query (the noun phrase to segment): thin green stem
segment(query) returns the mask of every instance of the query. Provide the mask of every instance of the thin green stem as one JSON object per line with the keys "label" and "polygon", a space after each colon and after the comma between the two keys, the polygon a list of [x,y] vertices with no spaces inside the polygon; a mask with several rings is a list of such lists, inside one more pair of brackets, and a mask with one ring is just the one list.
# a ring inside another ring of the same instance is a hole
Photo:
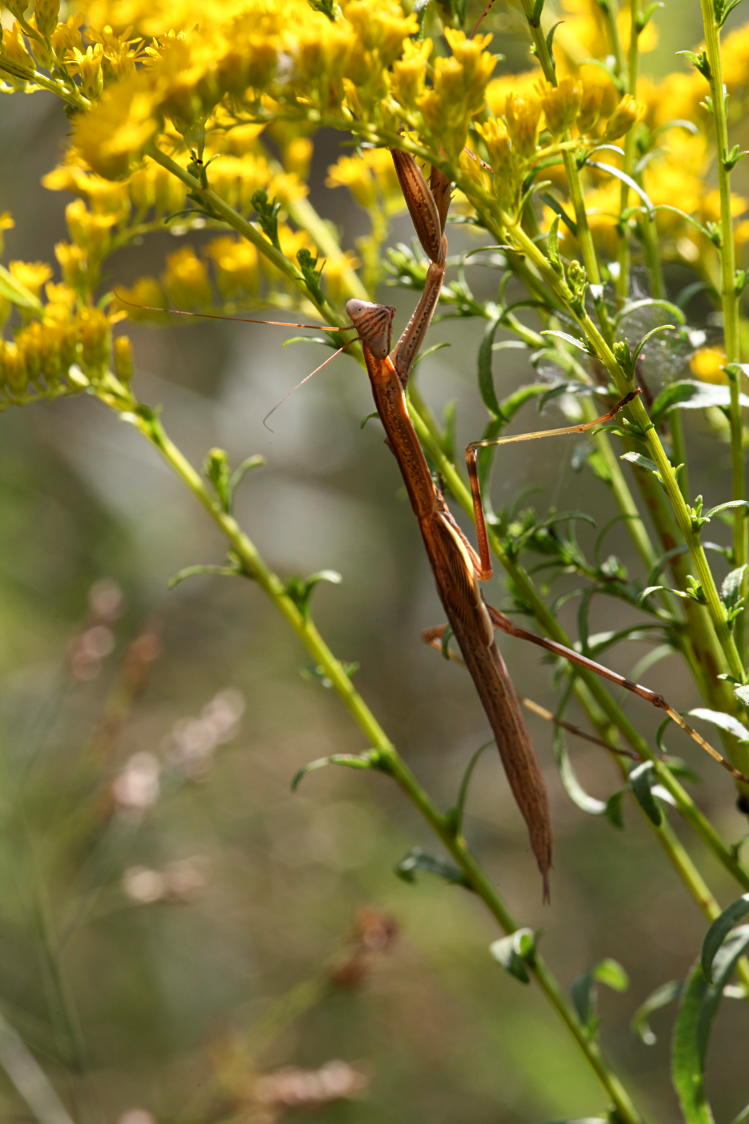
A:
{"label": "thin green stem", "polygon": [[[717,153],[717,170],[720,204],[720,243],[718,249],[721,273],[721,302],[726,356],[729,364],[739,363],[741,359],[740,291],[737,285],[735,247],[731,209],[731,192],[730,177],[732,165],[729,152],[728,126],[720,47],[720,29],[716,21],[716,6],[713,0],[700,0],[705,40],[705,53],[709,69],[710,107],[715,133]],[[744,462],[742,415],[739,380],[735,375],[729,379],[730,398],[729,419],[731,440],[732,498],[740,501],[746,497]],[[749,556],[749,525],[746,508],[743,504],[734,511],[733,563],[736,568],[745,565]],[[736,624],[736,635],[740,645],[743,638],[744,624],[741,616]],[[742,591],[745,596],[749,588],[749,579],[745,573],[742,582]]]}

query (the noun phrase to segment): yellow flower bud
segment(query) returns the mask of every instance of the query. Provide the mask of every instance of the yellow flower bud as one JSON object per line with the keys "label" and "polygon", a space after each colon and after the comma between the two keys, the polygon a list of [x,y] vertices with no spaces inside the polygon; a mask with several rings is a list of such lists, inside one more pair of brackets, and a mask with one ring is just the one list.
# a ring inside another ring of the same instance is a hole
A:
{"label": "yellow flower bud", "polygon": [[13,397],[18,397],[26,390],[28,382],[28,374],[26,367],[24,353],[15,341],[0,341],[0,386],[9,391]]}
{"label": "yellow flower bud", "polygon": [[167,259],[167,267],[162,280],[168,303],[175,308],[197,308],[209,306],[213,303],[213,296],[206,266],[197,256],[191,247],[184,247],[170,254]]}
{"label": "yellow flower bud", "polygon": [[624,135],[644,116],[645,107],[629,94],[625,94],[614,112],[606,124],[603,136],[605,141],[612,141]]}
{"label": "yellow flower bud", "polygon": [[134,372],[134,364],[131,340],[126,336],[116,336],[113,341],[113,361],[114,373],[121,382],[125,383],[129,383],[132,379]]}
{"label": "yellow flower bud", "polygon": [[724,369],[726,362],[726,355],[723,348],[714,346],[701,348],[694,352],[690,360],[690,368],[695,377],[703,381],[714,383],[723,383],[727,381]]}
{"label": "yellow flower bud", "polygon": [[537,100],[530,100],[512,95],[507,98],[505,113],[505,118],[508,132],[513,142],[513,146],[519,157],[524,158],[530,157],[535,150],[541,111],[541,103]]}
{"label": "yellow flower bud", "polygon": [[88,258],[83,249],[70,243],[56,243],[55,248],[55,255],[60,265],[63,280],[77,292],[82,291],[85,287],[89,276],[88,271]]}
{"label": "yellow flower bud", "polygon": [[546,84],[542,93],[542,102],[548,128],[554,137],[560,136],[572,127],[575,122],[581,103],[582,93],[581,84],[570,78],[563,78],[556,87]]}

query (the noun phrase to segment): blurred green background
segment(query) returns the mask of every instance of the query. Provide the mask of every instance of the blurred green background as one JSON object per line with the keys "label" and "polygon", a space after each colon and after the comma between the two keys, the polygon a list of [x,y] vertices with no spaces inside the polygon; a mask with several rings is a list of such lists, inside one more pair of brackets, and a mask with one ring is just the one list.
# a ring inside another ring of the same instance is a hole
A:
{"label": "blurred green background", "polygon": [[[197,577],[168,592],[167,580],[185,564],[222,561],[223,544],[197,505],[138,436],[95,402],[82,398],[6,412],[2,418],[0,600],[2,634],[0,911],[0,1070],[29,1064],[22,1041],[61,1093],[73,1120],[135,1124],[292,1119],[296,1098],[310,1121],[418,1120],[504,1124],[593,1115],[605,1108],[599,1089],[537,993],[506,976],[487,953],[498,932],[465,892],[425,876],[407,886],[391,868],[414,844],[433,850],[426,828],[383,777],[333,768],[311,775],[292,796],[289,782],[300,765],[320,755],[366,748],[335,696],[317,684],[292,636],[249,582]],[[237,517],[282,576],[335,567],[344,583],[317,587],[314,617],[338,656],[360,663],[356,684],[437,801],[449,804],[469,755],[488,737],[485,721],[466,674],[421,645],[420,630],[442,619],[412,516],[377,423],[359,424],[371,410],[366,378],[349,359],[336,362],[274,415],[270,433],[260,419],[318,359],[310,347],[283,348],[283,329],[209,323],[133,329],[140,399],[162,407],[167,430],[196,464],[217,444],[234,462],[258,452],[268,461],[241,486]],[[659,1043],[645,1048],[627,1027],[634,1010],[657,984],[687,973],[706,927],[635,810],[627,807],[625,833],[575,810],[557,782],[549,726],[529,718],[552,794],[556,850],[551,907],[544,907],[526,835],[493,753],[481,759],[470,803],[469,837],[521,921],[542,931],[542,948],[565,985],[605,956],[619,959],[632,980],[627,994],[602,993],[603,1044],[650,1120],[679,1120],[667,1075],[669,1013],[656,1017]],[[65,123],[56,104],[39,95],[2,102],[0,203],[18,222],[8,238],[9,257],[51,260],[67,200],[38,186],[63,144]],[[523,488],[543,489],[539,504],[588,509],[607,520],[607,497],[568,465],[572,448],[550,443],[504,454],[492,493],[498,508]],[[455,345],[430,358],[418,378],[435,407],[460,396],[460,439],[474,437],[480,424],[471,366],[456,361],[479,347],[475,328],[438,325],[431,336]],[[710,1089],[723,1120],[742,1108],[747,1083],[735,1056],[747,1015],[727,1009],[711,1044]],[[719,829],[733,839],[743,830],[727,777],[676,734],[668,740],[700,773],[699,799]],[[709,431],[689,416],[689,444],[705,499],[720,502],[724,467]],[[536,652],[509,640],[503,646],[519,691],[550,704],[550,672]],[[147,272],[178,244],[168,233],[113,262],[113,283]],[[618,783],[607,759],[580,742],[571,748],[586,786],[604,799]],[[697,704],[676,663],[659,663],[646,680],[683,709]],[[0,1075],[0,1120],[62,1124],[64,1117],[36,1115]],[[341,213],[341,198],[317,185],[312,199],[354,237],[362,216]],[[690,17],[697,37],[696,5],[678,4],[680,40],[659,48],[668,68]],[[722,901],[738,895],[707,855],[696,853]],[[618,606],[596,604],[591,628],[615,627]],[[328,136],[315,156],[319,183],[337,150]],[[642,703],[626,700],[627,711],[649,730],[657,725]],[[330,1088],[352,1091],[353,1099],[330,1101]],[[278,1067],[318,1071],[315,1080]],[[500,583],[489,598],[506,605]],[[405,221],[392,237],[411,237]],[[525,375],[514,370],[502,392]],[[521,428],[538,424],[530,409]]]}

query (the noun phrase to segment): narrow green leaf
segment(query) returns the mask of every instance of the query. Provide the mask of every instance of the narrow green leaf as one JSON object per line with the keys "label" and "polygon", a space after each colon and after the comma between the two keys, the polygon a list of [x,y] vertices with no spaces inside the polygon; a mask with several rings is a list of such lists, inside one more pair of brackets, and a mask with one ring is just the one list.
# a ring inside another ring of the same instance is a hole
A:
{"label": "narrow green leaf", "polygon": [[468,793],[474,770],[481,756],[489,749],[495,747],[495,741],[491,740],[480,747],[472,754],[466,767],[460,785],[457,801],[451,817],[455,833],[461,830]]}
{"label": "narrow green leaf", "polygon": [[682,993],[684,985],[682,981],[673,980],[665,983],[656,988],[636,1010],[631,1022],[631,1030],[638,1035],[645,1045],[654,1045],[657,1041],[657,1037],[649,1022],[651,1015],[678,999]]}
{"label": "narrow green leaf", "polygon": [[641,353],[651,338],[658,334],[667,331],[675,331],[677,326],[670,324],[666,324],[656,326],[646,333],[638,342],[633,352],[630,361],[633,370]]}
{"label": "narrow green leaf", "polygon": [[604,959],[587,972],[573,979],[570,990],[571,998],[579,1020],[589,1037],[595,1037],[598,1026],[596,984],[602,984],[620,992],[627,989],[629,982],[626,972],[620,964],[612,959]]}
{"label": "narrow green leaf", "polygon": [[259,454],[246,457],[237,467],[231,475],[230,483],[231,493],[233,494],[247,473],[255,468],[264,466],[265,462],[265,458]]}
{"label": "narrow green leaf", "polygon": [[707,520],[724,511],[741,507],[749,509],[749,501],[742,499],[737,499],[722,503],[709,509],[704,513],[703,518]]}
{"label": "narrow green leaf", "polygon": [[660,826],[663,818],[661,809],[653,794],[651,786],[653,763],[648,760],[632,768],[629,774],[629,784],[638,802],[648,817],[656,826]]}
{"label": "narrow green leaf", "polygon": [[544,336],[549,336],[560,339],[588,355],[589,350],[585,342],[568,333],[552,329],[545,329],[540,334]]}
{"label": "narrow green leaf", "polygon": [[660,481],[660,473],[654,462],[649,458],[639,453],[633,451],[629,451],[621,455],[620,459],[652,473]]}
{"label": "narrow green leaf", "polygon": [[509,935],[493,942],[489,949],[491,955],[508,973],[521,982],[526,984],[530,982],[530,975],[527,967],[533,964],[536,944],[536,935],[531,929],[521,928]]}
{"label": "narrow green leaf", "polygon": [[449,862],[431,855],[419,848],[413,848],[399,862],[394,869],[397,876],[405,882],[416,883],[416,871],[438,876],[451,885],[460,885],[470,889],[470,884],[461,870]]}
{"label": "narrow green leaf", "polygon": [[236,577],[243,576],[243,572],[239,566],[235,566],[211,564],[196,564],[191,566],[185,567],[169,578],[167,585],[169,589],[173,589],[183,581],[193,576],[210,574]]}
{"label": "narrow green leaf", "polygon": [[492,362],[494,339],[500,324],[500,319],[495,319],[488,324],[483,334],[478,353],[478,381],[481,397],[490,414],[495,418],[502,418],[501,408],[497,398],[493,382]]}
{"label": "narrow green leaf", "polygon": [[749,1124],[749,1105],[747,1105],[734,1119],[730,1124]]}
{"label": "narrow green leaf", "polygon": [[[730,404],[730,388],[723,384],[714,384],[695,380],[683,379],[670,384],[657,396],[650,412],[653,419],[662,416],[670,409],[704,409],[712,407],[727,408]],[[741,406],[749,406],[749,397],[740,394]]]}
{"label": "narrow green leaf", "polygon": [[704,1082],[704,1064],[711,1027],[727,983],[738,960],[749,947],[749,926],[742,926],[727,938],[718,950],[713,960],[713,983],[707,983],[700,962],[696,964],[687,981],[675,1026],[672,1047],[672,1078],[686,1124],[714,1124],[714,1117],[707,1100]]}
{"label": "narrow green leaf", "polygon": [[580,810],[589,815],[598,816],[606,814],[607,810],[607,804],[587,792],[578,779],[568,755],[562,731],[557,727],[554,733],[553,741],[554,753],[558,768],[561,782],[570,799]]}
{"label": "narrow green leaf", "polygon": [[316,759],[303,766],[295,773],[291,783],[291,790],[295,791],[303,779],[310,773],[321,769],[329,765],[338,765],[358,769],[372,769],[377,770],[382,767],[379,753],[376,749],[359,754],[335,754]]}
{"label": "narrow green leaf", "polygon": [[745,564],[730,571],[725,577],[721,585],[720,598],[729,610],[736,607],[740,599],[742,586],[746,572],[749,568],[749,564]]}
{"label": "narrow green leaf", "polygon": [[727,713],[706,708],[695,708],[688,712],[688,716],[699,718],[711,723],[731,735],[744,744],[749,744],[749,731],[738,719]]}
{"label": "narrow green leaf", "polygon": [[731,903],[709,927],[704,939],[701,956],[701,965],[704,976],[708,981],[712,983],[712,970],[714,959],[730,930],[734,928],[745,916],[749,915],[749,892]]}
{"label": "narrow green leaf", "polygon": [[618,179],[624,183],[640,198],[647,210],[649,216],[653,214],[654,206],[649,197],[640,184],[639,184],[630,176],[617,167],[602,162],[586,160],[586,166],[594,168],[607,173]]}
{"label": "narrow green leaf", "polygon": [[614,322],[617,326],[629,316],[646,309],[654,308],[663,310],[676,319],[679,325],[685,325],[686,317],[682,309],[677,305],[665,299],[645,298],[627,303],[615,318]]}

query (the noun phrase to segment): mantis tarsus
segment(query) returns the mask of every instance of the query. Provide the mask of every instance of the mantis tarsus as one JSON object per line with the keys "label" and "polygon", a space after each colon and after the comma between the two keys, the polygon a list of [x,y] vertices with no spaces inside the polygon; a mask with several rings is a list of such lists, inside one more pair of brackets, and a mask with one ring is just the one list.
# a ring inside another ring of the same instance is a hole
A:
{"label": "mantis tarsus", "polygon": [[[514,797],[527,825],[530,841],[543,881],[544,900],[548,900],[552,837],[546,789],[514,687],[493,635],[496,629],[532,642],[627,689],[663,711],[738,780],[749,784],[749,780],[682,718],[661,695],[560,644],[523,629],[484,601],[479,584],[493,575],[487,532],[480,495],[476,462],[478,448],[586,431],[613,418],[640,391],[634,390],[604,415],[587,423],[474,443],[466,449],[466,464],[471,485],[478,550],[474,549],[452,516],[443,495],[435,483],[409,415],[405,392],[410,372],[429,325],[440,294],[445,271],[446,241],[444,230],[451,192],[450,181],[434,166],[427,183],[413,156],[394,148],[391,152],[402,191],[418,238],[430,261],[424,289],[406,328],[391,350],[392,307],[354,299],[345,306],[362,345],[375,403],[390,449],[397,460],[422,536],[444,611],[490,724]],[[443,627],[426,631],[425,639],[439,648]]]}

